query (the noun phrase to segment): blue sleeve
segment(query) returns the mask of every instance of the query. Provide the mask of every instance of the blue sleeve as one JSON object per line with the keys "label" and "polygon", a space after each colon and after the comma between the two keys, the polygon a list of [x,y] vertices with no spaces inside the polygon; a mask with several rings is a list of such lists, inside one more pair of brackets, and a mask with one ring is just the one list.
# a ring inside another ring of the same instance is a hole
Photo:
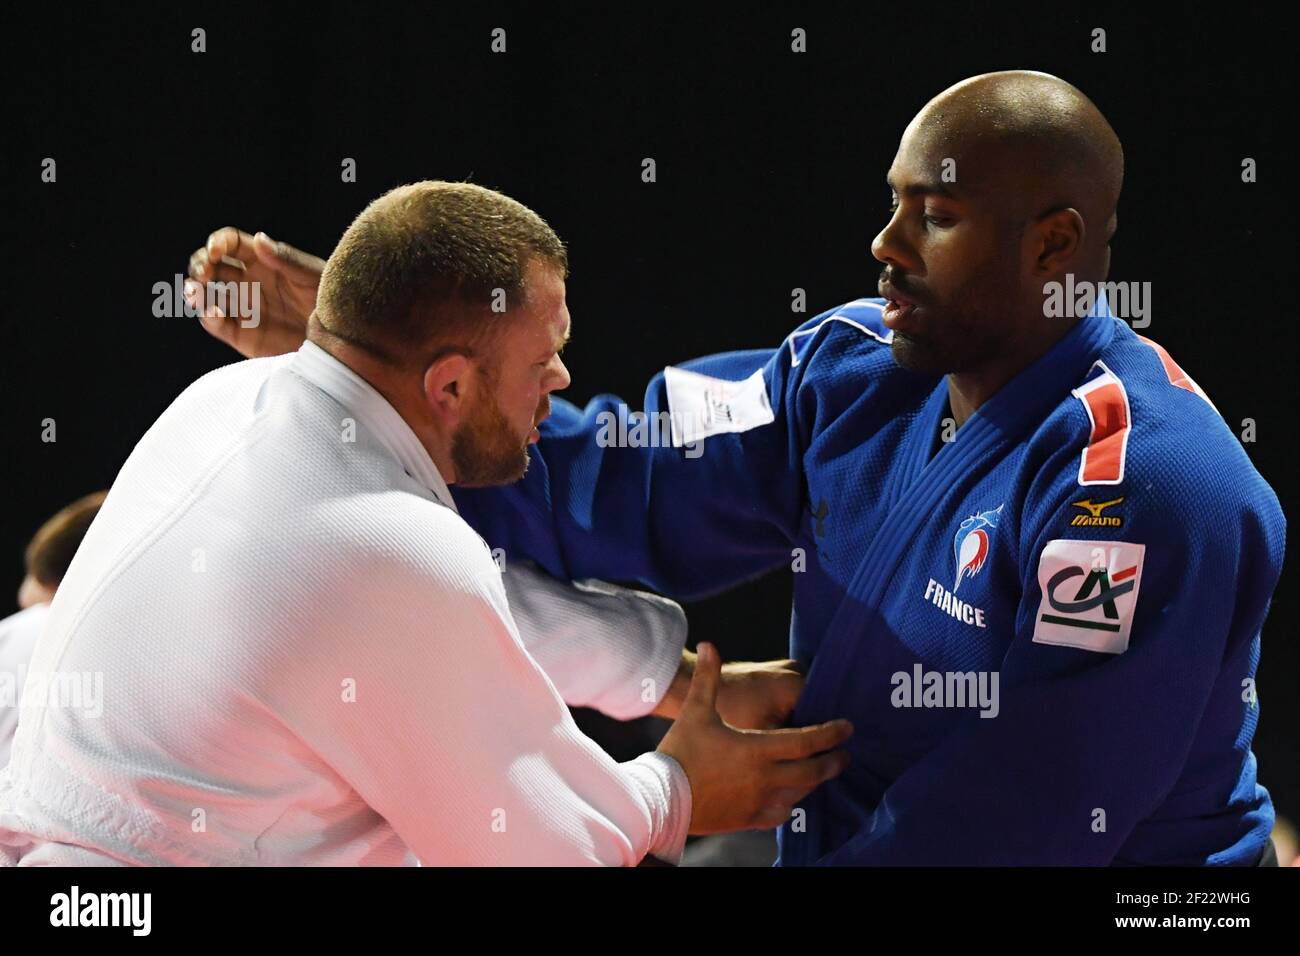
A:
{"label": "blue sleeve", "polygon": [[[460,512],[493,548],[503,548],[506,559],[530,558],[554,576],[569,579],[589,577],[636,582],[677,598],[692,599],[722,590],[789,562],[803,511],[802,447],[798,387],[801,369],[792,365],[789,348],[736,352],[686,362],[680,367],[726,381],[743,381],[761,369],[773,421],[743,431],[711,435],[695,446],[673,447],[664,427],[654,446],[610,443],[621,415],[628,433],[637,420],[616,396],[600,395],[583,408],[555,399],[524,479],[509,487],[453,491]],[[668,406],[663,372],[650,381],[644,400],[645,423],[664,422]]]}
{"label": "blue sleeve", "polygon": [[[1070,475],[1056,481],[1041,510],[1027,505],[1019,558],[1023,589],[1014,638],[1000,667],[998,713],[990,719],[973,712],[961,728],[896,779],[854,837],[817,862],[826,865],[1102,865],[1126,861],[1126,849],[1139,843],[1162,863],[1251,862],[1271,824],[1269,803],[1238,815],[1223,811],[1231,802],[1255,799],[1254,761],[1248,746],[1258,710],[1242,691],[1258,658],[1258,637],[1281,563],[1285,525],[1271,491],[1257,476],[1254,496],[1223,489],[1234,483],[1206,474],[1200,482],[1172,476],[1129,492],[1123,528],[1078,530],[1060,520],[1080,491]],[[1093,547],[1077,539],[1099,541],[1102,568],[1111,540],[1144,546],[1127,648],[1115,654],[1085,648],[1109,637],[1080,626],[1077,647],[1043,641],[1060,637],[1042,617],[1108,624],[1104,604],[1079,613],[1080,606],[1129,580],[1112,562],[1116,579],[1084,586],[1091,568],[1069,569],[1071,554],[1084,560]],[[1166,803],[1195,751],[1181,813],[1133,840],[1134,829]],[[1190,827],[1223,826],[1210,840],[1227,851],[1221,859],[1184,859]],[[1055,579],[1057,606],[1044,601],[1040,582]],[[1042,557],[1051,543],[1065,540],[1053,550],[1065,560]],[[1202,811],[1189,811],[1195,800],[1207,801]]]}

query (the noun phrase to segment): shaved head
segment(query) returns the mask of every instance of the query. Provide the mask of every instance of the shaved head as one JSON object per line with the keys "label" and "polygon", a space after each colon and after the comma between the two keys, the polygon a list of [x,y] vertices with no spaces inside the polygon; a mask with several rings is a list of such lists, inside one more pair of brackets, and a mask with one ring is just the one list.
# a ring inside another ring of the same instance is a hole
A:
{"label": "shaved head", "polygon": [[894,332],[893,354],[901,365],[928,373],[977,374],[1003,381],[1066,332],[1074,317],[1063,323],[1044,318],[1044,286],[1071,274],[1079,281],[1102,282],[1109,271],[1111,239],[1117,227],[1116,209],[1123,178],[1123,154],[1118,137],[1098,108],[1075,86],[1047,74],[1020,70],[984,74],[963,80],[932,98],[906,127],[886,181],[894,197],[890,221],[873,242],[872,253],[884,264],[879,293],[889,301],[883,320]]}
{"label": "shaved head", "polygon": [[1075,207],[1083,216],[1087,229],[1086,244],[1093,252],[1103,249],[1109,239],[1123,180],[1123,152],[1117,135],[1096,106],[1079,89],[1052,75],[1028,71],[1006,71],[980,75],[961,81],[936,96],[915,117],[906,132],[927,141],[955,160],[959,183],[969,177],[973,189],[997,192],[1005,202],[1008,214],[1023,219],[1054,209]]}

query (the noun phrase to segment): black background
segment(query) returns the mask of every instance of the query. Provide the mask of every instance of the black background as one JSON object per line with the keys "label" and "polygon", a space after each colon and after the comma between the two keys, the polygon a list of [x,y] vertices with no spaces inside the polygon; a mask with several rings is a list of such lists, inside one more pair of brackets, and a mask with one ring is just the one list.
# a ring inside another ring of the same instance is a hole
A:
{"label": "black background", "polygon": [[[465,4],[403,8],[352,3],[297,8],[225,4],[147,13],[112,4],[81,11],[41,6],[3,13],[5,92],[4,414],[0,418],[6,508],[0,514],[0,588],[18,588],[23,543],[48,514],[86,491],[108,486],[137,439],[185,384],[236,357],[187,318],[154,318],[152,284],[171,280],[213,228],[231,223],[327,255],[353,215],[390,186],[425,178],[470,179],[514,196],[543,214],[571,247],[572,400],[611,390],[638,403],[645,381],[666,363],[733,348],[776,345],[803,317],[874,290],[878,267],[868,251],[890,199],[883,180],[904,126],[927,99],[962,77],[1008,67],[1046,70],[1079,85],[1110,119],[1125,145],[1127,172],[1110,278],[1153,283],[1152,336],[1205,388],[1236,433],[1252,417],[1258,435],[1248,454],[1294,516],[1295,334],[1285,291],[1296,270],[1294,211],[1281,135],[1294,119],[1293,53],[1280,26],[1252,7],[1142,12],[1118,6],[828,5],[752,9],[620,4],[583,8]],[[1266,627],[1259,682],[1262,714],[1255,749],[1280,811],[1300,818],[1295,572],[1290,560]],[[784,657],[791,582],[780,576],[691,607],[693,637],[714,639],[729,657]],[[792,288],[807,290],[807,315],[790,314]],[[1241,183],[1241,160],[1257,159],[1259,183]],[[1092,28],[1107,30],[1108,53],[1090,53]],[[507,54],[490,52],[492,28],[507,29]],[[42,158],[57,159],[57,184],[40,182]],[[790,52],[792,28],[807,30],[808,53]],[[342,158],[357,160],[358,182],[340,182]],[[207,53],[190,52],[192,28],[207,30]],[[656,159],[658,182],[642,183],[641,160]],[[45,417],[57,420],[57,443],[39,440]]]}

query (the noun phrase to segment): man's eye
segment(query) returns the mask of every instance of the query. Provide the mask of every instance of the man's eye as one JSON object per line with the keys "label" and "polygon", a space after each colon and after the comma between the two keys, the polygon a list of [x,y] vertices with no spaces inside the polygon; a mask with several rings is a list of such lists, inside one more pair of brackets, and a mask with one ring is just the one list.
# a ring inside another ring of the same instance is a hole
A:
{"label": "man's eye", "polygon": [[[932,226],[943,227],[951,222],[950,217],[927,215],[921,217],[923,222],[927,225]],[[888,213],[891,217],[897,213],[899,206],[897,202],[893,202],[888,208]]]}

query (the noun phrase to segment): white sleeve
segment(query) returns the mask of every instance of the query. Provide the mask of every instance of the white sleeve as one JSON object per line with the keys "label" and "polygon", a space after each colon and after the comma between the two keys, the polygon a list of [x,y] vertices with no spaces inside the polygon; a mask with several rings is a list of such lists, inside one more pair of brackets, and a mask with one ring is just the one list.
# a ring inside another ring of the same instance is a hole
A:
{"label": "white sleeve", "polygon": [[567,704],[594,708],[616,719],[627,720],[648,715],[664,697],[679,666],[687,635],[686,615],[680,606],[667,598],[594,580],[568,583],[556,579],[525,562],[511,562],[503,574],[510,609],[525,647],[546,673]]}
{"label": "white sleeve", "polygon": [[392,532],[382,546],[315,580],[311,607],[296,624],[303,636],[279,663],[284,699],[277,702],[282,718],[394,831],[425,865],[634,865],[648,854],[673,862],[680,858],[691,814],[690,784],[677,761],[656,752],[620,765],[578,730],[558,693],[518,638],[498,572],[481,540],[456,517],[432,535]]}

